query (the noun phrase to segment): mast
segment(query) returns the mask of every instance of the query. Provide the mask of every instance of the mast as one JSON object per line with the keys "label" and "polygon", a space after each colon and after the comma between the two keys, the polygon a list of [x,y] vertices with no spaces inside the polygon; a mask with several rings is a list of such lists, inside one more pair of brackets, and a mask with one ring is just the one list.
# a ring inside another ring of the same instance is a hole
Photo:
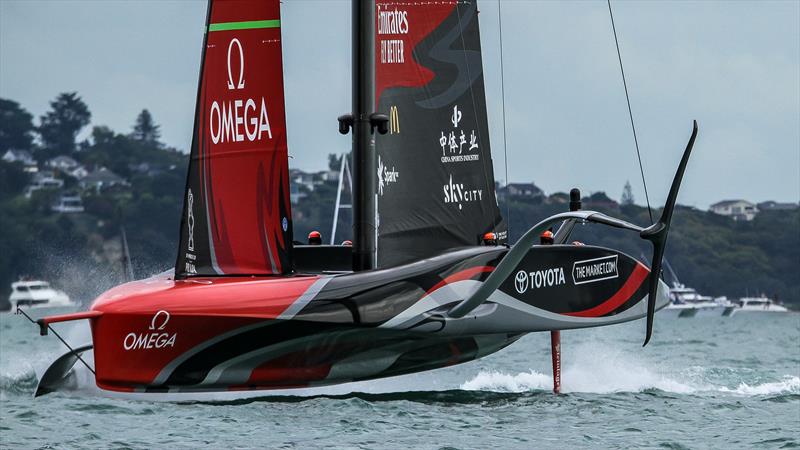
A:
{"label": "mast", "polygon": [[376,199],[376,165],[374,128],[376,124],[374,112],[375,100],[375,0],[352,0],[352,134],[353,174],[353,271],[374,269],[377,265],[376,250],[377,244]]}

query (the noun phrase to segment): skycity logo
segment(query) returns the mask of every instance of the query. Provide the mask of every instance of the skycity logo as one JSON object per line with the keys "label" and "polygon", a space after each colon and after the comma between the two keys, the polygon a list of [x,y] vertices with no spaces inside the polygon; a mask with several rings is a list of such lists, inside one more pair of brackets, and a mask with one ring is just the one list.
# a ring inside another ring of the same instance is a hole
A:
{"label": "skycity logo", "polygon": [[170,314],[164,310],[159,310],[151,319],[148,333],[128,333],[123,341],[123,348],[127,351],[145,349],[161,349],[167,347],[174,347],[177,334],[164,331],[170,319]]}
{"label": "skycity logo", "polygon": [[529,288],[534,289],[557,286],[565,284],[565,277],[563,268],[558,267],[556,268],[544,269],[533,271],[520,270],[515,274],[514,281],[515,290],[520,294],[527,292]]}
{"label": "skycity logo", "polygon": [[466,203],[478,202],[482,200],[482,189],[472,189],[468,188],[462,183],[454,183],[453,178],[451,173],[448,184],[443,186],[444,198],[444,204],[457,203],[459,210],[463,209],[463,204]]}
{"label": "skycity logo", "polygon": [[[216,144],[229,142],[260,141],[266,132],[267,138],[272,140],[272,136],[265,99],[262,95],[259,102],[252,98],[221,101],[213,101],[209,112],[209,128],[212,142]],[[244,73],[245,62],[243,46],[237,38],[233,38],[229,44],[227,52],[227,89],[235,91],[245,88]],[[232,67],[232,55],[239,54],[239,71],[238,82],[234,84],[234,79]],[[239,51],[234,51],[235,46]]]}

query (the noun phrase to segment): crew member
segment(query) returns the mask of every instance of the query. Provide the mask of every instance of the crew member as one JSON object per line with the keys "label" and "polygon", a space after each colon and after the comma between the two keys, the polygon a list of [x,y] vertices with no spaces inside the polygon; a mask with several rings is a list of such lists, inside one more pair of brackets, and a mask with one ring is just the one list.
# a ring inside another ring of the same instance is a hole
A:
{"label": "crew member", "polygon": [[482,240],[484,245],[487,246],[496,246],[497,244],[497,237],[496,233],[492,232],[488,232],[483,235],[483,236]]}
{"label": "crew member", "polygon": [[554,235],[552,231],[550,230],[545,230],[540,236],[540,243],[543,245],[552,245],[554,242]]}
{"label": "crew member", "polygon": [[321,245],[322,243],[321,233],[315,230],[309,233],[308,238],[308,244],[311,245]]}
{"label": "crew member", "polygon": [[351,240],[344,240],[341,245],[344,246],[348,246],[352,247],[352,245],[353,245]]}

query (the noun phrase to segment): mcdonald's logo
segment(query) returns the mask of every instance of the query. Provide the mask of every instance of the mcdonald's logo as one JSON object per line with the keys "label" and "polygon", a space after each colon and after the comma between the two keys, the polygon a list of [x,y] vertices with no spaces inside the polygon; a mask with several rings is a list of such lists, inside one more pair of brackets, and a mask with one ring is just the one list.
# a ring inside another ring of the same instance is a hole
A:
{"label": "mcdonald's logo", "polygon": [[390,134],[399,134],[400,130],[399,115],[397,106],[390,106]]}

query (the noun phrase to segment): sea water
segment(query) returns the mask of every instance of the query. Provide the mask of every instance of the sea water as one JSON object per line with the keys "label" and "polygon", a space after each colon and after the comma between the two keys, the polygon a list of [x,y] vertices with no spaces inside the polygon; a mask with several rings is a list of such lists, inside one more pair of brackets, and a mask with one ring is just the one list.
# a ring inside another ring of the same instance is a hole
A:
{"label": "sea water", "polygon": [[[641,321],[603,328],[562,332],[563,395],[553,395],[548,333],[531,334],[494,355],[466,364],[408,376],[322,388],[239,394],[209,394],[153,400],[148,397],[124,398],[109,396],[93,387],[89,372],[81,368],[79,389],[32,398],[38,375],[64,349],[54,336],[39,337],[37,328],[21,316],[6,314],[0,315],[0,448],[288,448],[615,448],[619,447],[700,448],[800,448],[800,314],[742,313],[726,318],[676,318],[656,316],[655,337],[647,347],[641,348],[644,325]],[[61,324],[56,327],[75,346],[88,340],[88,329],[82,324]]]}

